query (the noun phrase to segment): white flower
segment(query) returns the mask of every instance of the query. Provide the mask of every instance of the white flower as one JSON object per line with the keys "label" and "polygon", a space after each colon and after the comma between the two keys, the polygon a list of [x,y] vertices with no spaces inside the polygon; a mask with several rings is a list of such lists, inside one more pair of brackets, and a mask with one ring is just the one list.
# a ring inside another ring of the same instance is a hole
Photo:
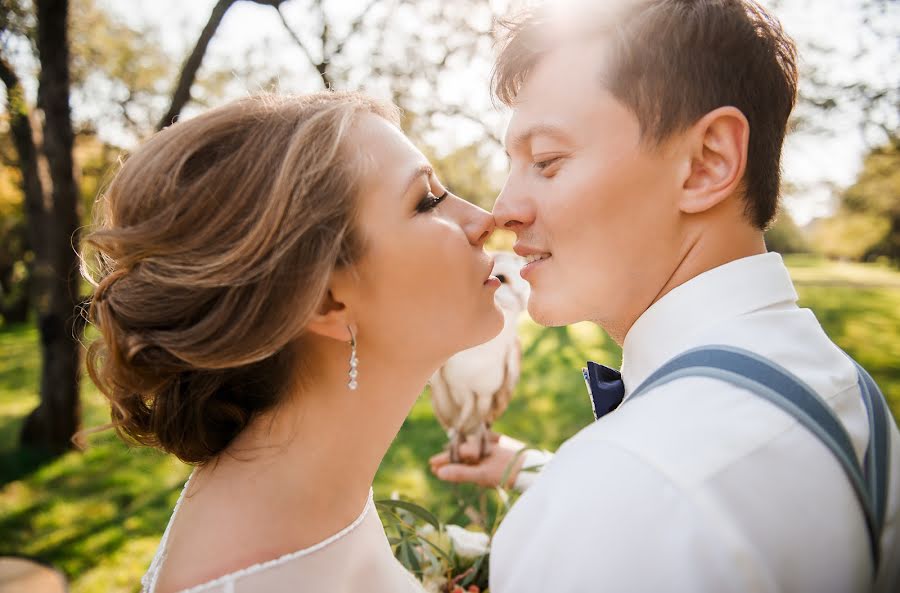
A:
{"label": "white flower", "polygon": [[423,587],[427,593],[440,593],[447,582],[446,577],[439,575],[424,575],[422,582]]}
{"label": "white flower", "polygon": [[445,528],[447,534],[450,538],[458,555],[463,558],[475,558],[487,554],[489,550],[489,536],[486,534],[467,530],[457,525],[447,525]]}

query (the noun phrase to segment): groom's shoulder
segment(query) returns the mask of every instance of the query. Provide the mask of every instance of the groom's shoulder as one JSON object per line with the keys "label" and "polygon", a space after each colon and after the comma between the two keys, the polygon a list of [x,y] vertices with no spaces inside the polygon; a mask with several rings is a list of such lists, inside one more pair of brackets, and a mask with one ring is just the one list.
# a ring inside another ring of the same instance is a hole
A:
{"label": "groom's shoulder", "polygon": [[[608,460],[614,457],[616,470],[625,481],[629,478],[623,466],[650,468],[671,483],[690,488],[753,456],[761,464],[771,461],[762,451],[777,455],[780,439],[788,432],[800,432],[800,439],[809,440],[794,418],[753,393],[720,380],[700,377],[684,377],[650,391],[633,400],[626,400],[620,408],[580,431],[560,448],[555,461],[559,466],[558,472],[578,472],[591,468],[604,473]],[[865,431],[864,411],[856,387],[856,376],[852,363],[840,354],[824,360],[800,351],[776,351],[770,352],[774,360],[780,360],[793,372],[808,382],[835,410],[854,435]]]}
{"label": "groom's shoulder", "polygon": [[626,401],[619,409],[586,427],[561,446],[554,460],[558,473],[576,474],[585,471],[594,471],[607,474],[615,472],[617,480],[629,481],[638,467],[654,473],[662,480],[679,487],[692,488],[710,477],[742,459],[783,432],[794,420],[745,391],[711,378],[685,377],[658,388],[632,401]]}

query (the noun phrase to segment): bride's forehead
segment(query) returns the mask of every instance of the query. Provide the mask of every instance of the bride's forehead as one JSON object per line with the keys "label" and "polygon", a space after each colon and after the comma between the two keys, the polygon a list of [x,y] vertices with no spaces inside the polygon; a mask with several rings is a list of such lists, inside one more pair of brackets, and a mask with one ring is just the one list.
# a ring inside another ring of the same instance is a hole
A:
{"label": "bride's forehead", "polygon": [[354,139],[363,150],[370,153],[378,160],[396,160],[404,158],[418,160],[422,155],[397,126],[381,117],[373,114],[364,114],[356,124],[354,132]]}
{"label": "bride's forehead", "polygon": [[364,167],[363,176],[371,182],[382,184],[399,184],[405,181],[410,171],[416,168],[426,159],[422,154],[406,137],[401,131],[392,124],[377,116],[371,116],[360,121],[355,132],[353,140]]}

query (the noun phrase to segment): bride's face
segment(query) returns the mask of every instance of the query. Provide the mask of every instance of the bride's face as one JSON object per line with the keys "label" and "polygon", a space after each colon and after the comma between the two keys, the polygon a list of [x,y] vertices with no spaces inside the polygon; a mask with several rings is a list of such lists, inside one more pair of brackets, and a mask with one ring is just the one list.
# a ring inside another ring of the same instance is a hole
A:
{"label": "bride's face", "polygon": [[454,353],[489,340],[502,329],[503,318],[493,299],[500,282],[491,276],[492,263],[482,246],[494,227],[492,215],[447,191],[431,169],[427,160],[394,125],[375,115],[365,115],[358,121],[353,140],[361,148],[366,170],[359,199],[359,226],[365,244],[364,254],[354,267],[358,277],[353,316],[358,328],[360,346],[398,362],[438,365]]}

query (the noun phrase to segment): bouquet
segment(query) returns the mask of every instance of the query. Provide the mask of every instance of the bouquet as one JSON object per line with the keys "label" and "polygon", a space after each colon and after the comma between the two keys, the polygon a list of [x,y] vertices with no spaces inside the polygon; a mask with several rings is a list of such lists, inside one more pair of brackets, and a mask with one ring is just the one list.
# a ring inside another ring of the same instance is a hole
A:
{"label": "bouquet", "polygon": [[[410,501],[398,499],[395,494],[391,499],[376,501],[390,543],[399,562],[421,580],[428,593],[489,593],[489,558],[493,535],[514,501],[515,493],[500,487],[492,489],[477,489],[474,496],[464,494],[466,487],[457,486],[457,507],[455,515],[469,518],[469,524],[464,527],[451,522],[444,523],[427,509]],[[500,483],[507,483],[508,473],[515,462],[514,458]],[[540,470],[540,466],[520,470],[534,472]]]}

